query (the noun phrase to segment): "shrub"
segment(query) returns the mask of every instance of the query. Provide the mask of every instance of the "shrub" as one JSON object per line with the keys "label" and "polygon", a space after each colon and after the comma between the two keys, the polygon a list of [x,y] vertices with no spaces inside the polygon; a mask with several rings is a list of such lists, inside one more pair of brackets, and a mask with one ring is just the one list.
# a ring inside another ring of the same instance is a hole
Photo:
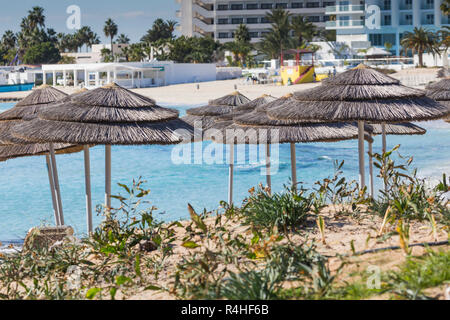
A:
{"label": "shrub", "polygon": [[286,188],[285,193],[277,193],[272,195],[269,190],[265,190],[260,186],[256,192],[252,192],[245,205],[241,210],[245,218],[245,223],[250,225],[258,229],[262,229],[273,230],[274,227],[286,232],[290,229],[298,227],[304,223],[308,213],[311,209],[312,205],[312,197],[305,197],[302,189],[300,192]]}

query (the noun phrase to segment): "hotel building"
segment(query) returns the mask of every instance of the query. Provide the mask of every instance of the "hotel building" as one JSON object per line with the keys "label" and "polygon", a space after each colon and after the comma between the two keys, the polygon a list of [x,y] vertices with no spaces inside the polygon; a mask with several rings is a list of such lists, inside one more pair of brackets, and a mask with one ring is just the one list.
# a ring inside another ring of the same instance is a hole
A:
{"label": "hotel building", "polygon": [[324,13],[326,7],[335,5],[335,1],[329,0],[281,0],[277,1],[258,0],[176,0],[181,8],[177,12],[177,16],[180,20],[179,30],[183,36],[210,36],[223,43],[234,40],[234,32],[240,24],[246,24],[250,32],[251,42],[259,42],[270,27],[270,23],[266,18],[266,14],[275,8],[282,8],[287,10],[294,15],[301,15],[305,16],[318,27],[323,28],[330,17]]}
{"label": "hotel building", "polygon": [[392,46],[391,52],[396,55],[400,54],[401,47],[400,42],[404,33],[413,31],[414,27],[422,27],[434,32],[436,32],[446,25],[448,26],[450,22],[449,16],[443,14],[440,8],[442,0],[366,0],[366,1],[354,0],[338,1],[335,6],[330,6],[326,8],[326,15],[331,17],[326,23],[326,29],[331,30],[336,30],[338,42],[344,42],[350,45],[353,49],[365,48],[369,46],[384,47],[386,43],[390,43]]}

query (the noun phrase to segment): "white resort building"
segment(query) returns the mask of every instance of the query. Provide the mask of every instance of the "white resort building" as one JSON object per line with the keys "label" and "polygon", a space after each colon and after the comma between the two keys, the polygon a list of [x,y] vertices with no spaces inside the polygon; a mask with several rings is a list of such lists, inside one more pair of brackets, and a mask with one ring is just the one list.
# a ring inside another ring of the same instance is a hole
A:
{"label": "white resort building", "polygon": [[344,1],[337,1],[337,4],[326,8],[326,14],[332,18],[326,24],[326,29],[332,30],[336,30],[337,36],[337,42],[345,42],[354,49],[362,49],[372,46],[384,48],[386,43],[392,45],[391,51],[395,55],[400,55],[401,46],[400,43],[402,37],[405,32],[411,32],[416,27],[422,27],[434,32],[440,30],[442,26],[449,25],[450,21],[449,16],[443,15],[440,7],[443,0],[368,0],[364,1],[356,0],[346,0]]}
{"label": "white resort building", "polygon": [[233,40],[235,30],[241,24],[246,24],[249,29],[252,42],[256,42],[260,41],[264,34],[271,27],[265,16],[269,11],[275,8],[280,8],[287,9],[293,15],[303,15],[317,26],[321,28],[325,28],[325,23],[329,18],[325,13],[325,7],[335,5],[335,1],[327,0],[281,0],[277,1],[259,0],[242,0],[238,1],[234,0],[229,1],[225,0],[176,0],[180,6],[180,10],[177,11],[177,16],[180,20],[179,31],[186,36],[210,36],[223,43]]}
{"label": "white resort building", "polygon": [[99,87],[109,83],[114,82],[126,88],[140,88],[185,83],[191,83],[216,80],[217,72],[215,64],[182,64],[162,61],[164,62],[152,62],[142,63],[138,62],[122,63],[102,63],[80,64],[66,64],[42,65],[42,69],[38,72],[34,72],[34,83],[44,82],[47,84],[55,86],[57,85],[92,88]]}

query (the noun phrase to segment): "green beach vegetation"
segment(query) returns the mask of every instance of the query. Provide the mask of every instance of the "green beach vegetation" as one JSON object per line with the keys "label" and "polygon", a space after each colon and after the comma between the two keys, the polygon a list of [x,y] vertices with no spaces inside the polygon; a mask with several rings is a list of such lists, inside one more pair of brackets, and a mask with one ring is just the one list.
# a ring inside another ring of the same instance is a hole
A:
{"label": "green beach vegetation", "polygon": [[[150,191],[145,188],[145,182],[138,178],[131,186],[120,184],[123,194],[114,197],[120,205],[117,209],[106,210],[100,205],[97,210],[104,220],[87,239],[79,240],[70,238],[50,246],[32,246],[20,252],[0,255],[0,299],[134,299],[138,297],[149,299],[240,299],[247,300],[264,299],[443,299],[444,289],[450,280],[449,265],[448,234],[444,241],[429,243],[410,243],[415,233],[427,228],[434,235],[447,234],[450,223],[449,202],[442,196],[450,190],[447,177],[433,187],[428,187],[409,170],[412,161],[408,158],[405,164],[396,164],[391,156],[399,150],[395,148],[383,155],[375,155],[380,177],[385,177],[388,186],[379,199],[371,199],[363,192],[356,192],[357,183],[341,177],[343,162],[337,162],[335,175],[317,183],[313,189],[287,188],[282,192],[273,194],[261,186],[252,189],[242,206],[236,207],[223,202],[216,212],[198,212],[188,204],[190,220],[162,223],[156,218],[158,210],[148,202]],[[370,242],[376,249],[356,251],[354,238],[340,238],[341,246],[338,251],[332,235],[348,225],[354,225],[360,233],[367,233],[366,248]]]}

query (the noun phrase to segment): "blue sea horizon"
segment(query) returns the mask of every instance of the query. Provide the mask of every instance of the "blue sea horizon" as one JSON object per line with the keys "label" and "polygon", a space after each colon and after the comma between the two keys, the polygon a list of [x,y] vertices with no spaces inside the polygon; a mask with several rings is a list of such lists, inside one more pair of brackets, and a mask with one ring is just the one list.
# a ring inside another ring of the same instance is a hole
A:
{"label": "blue sea horizon", "polygon": [[[132,181],[141,177],[147,181],[146,186],[151,192],[148,200],[157,208],[155,216],[164,222],[189,218],[186,204],[191,203],[197,211],[218,209],[220,201],[227,199],[228,169],[227,164],[176,165],[171,162],[172,146],[112,146],[112,168],[113,194],[123,193],[117,183],[131,185]],[[53,225],[54,221],[50,192],[44,157],[24,157],[0,163],[0,177],[4,180],[0,184],[0,211],[2,216],[0,220],[0,241],[4,243],[11,242],[15,243],[23,239],[30,228],[44,224]],[[418,123],[429,131],[425,136],[388,136],[388,148],[401,144],[400,154],[414,157],[413,167],[418,167],[418,175],[436,181],[441,178],[443,173],[450,174],[450,125],[442,121]],[[312,187],[315,182],[333,175],[335,160],[345,161],[344,174],[348,180],[357,179],[358,174],[357,140],[331,143],[296,144],[298,180],[304,183],[305,187]],[[57,160],[65,219],[67,225],[73,226],[76,234],[80,236],[86,234],[84,170],[83,153],[68,155],[58,155]],[[235,167],[234,193],[235,203],[239,204],[248,194],[249,189],[266,181],[261,169],[263,164],[257,165],[243,164]],[[98,146],[91,149],[92,198],[95,205],[104,203],[104,146]],[[273,191],[278,192],[283,190],[283,186],[289,183],[290,175],[290,158],[289,145],[279,145],[278,173],[272,177]],[[374,152],[381,152],[381,137],[375,137]],[[10,109],[14,104],[0,104],[0,112]],[[101,217],[94,215],[94,226],[101,222]],[[183,113],[187,107],[173,106]],[[377,178],[376,189],[380,188],[380,182]],[[205,141],[204,147],[210,143]]]}

